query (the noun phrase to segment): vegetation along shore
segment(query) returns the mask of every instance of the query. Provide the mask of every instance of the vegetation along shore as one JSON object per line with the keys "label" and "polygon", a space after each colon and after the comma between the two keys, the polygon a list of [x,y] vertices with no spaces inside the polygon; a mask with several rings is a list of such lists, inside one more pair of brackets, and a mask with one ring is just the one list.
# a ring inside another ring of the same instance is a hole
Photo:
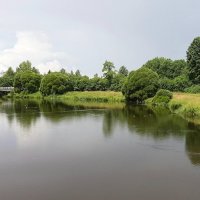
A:
{"label": "vegetation along shore", "polygon": [[117,69],[112,61],[105,61],[102,67],[102,75],[95,74],[92,78],[81,74],[80,70],[68,72],[62,69],[58,72],[52,72],[50,71],[46,74],[41,74],[37,68],[38,67],[33,67],[30,61],[24,61],[16,68],[15,72],[11,66],[0,78],[0,87],[14,87],[14,91],[9,94],[10,97],[21,98],[54,98],[72,101],[85,101],[110,102],[145,103],[143,102],[154,105],[161,105],[168,106],[171,111],[182,115],[189,118],[200,118],[200,62],[200,37],[196,37],[189,46],[186,55],[186,60],[182,59],[178,60],[172,60],[168,58],[158,57],[148,61],[138,69],[129,72],[125,66],[122,66]]}

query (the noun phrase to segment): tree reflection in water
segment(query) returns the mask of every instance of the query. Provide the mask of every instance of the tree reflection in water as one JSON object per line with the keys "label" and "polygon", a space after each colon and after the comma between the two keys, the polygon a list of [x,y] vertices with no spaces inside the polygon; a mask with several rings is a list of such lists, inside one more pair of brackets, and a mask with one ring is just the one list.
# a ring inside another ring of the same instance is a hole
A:
{"label": "tree reflection in water", "polygon": [[116,105],[110,104],[81,103],[83,104],[53,101],[27,100],[16,100],[14,101],[9,101],[3,102],[0,106],[0,112],[6,113],[9,123],[13,123],[15,121],[20,124],[20,126],[27,129],[27,131],[42,117],[54,123],[64,120],[78,120],[79,118],[83,118],[89,115],[93,114],[93,116],[98,115],[102,120],[102,130],[106,138],[110,138],[115,132],[116,126],[127,127],[130,133],[152,138],[155,140],[165,139],[171,137],[175,137],[181,139],[185,139],[185,148],[188,156],[192,164],[196,165],[200,165],[200,126],[190,123],[178,116],[173,114],[169,110],[162,108],[155,108],[153,109],[146,106],[117,104]]}

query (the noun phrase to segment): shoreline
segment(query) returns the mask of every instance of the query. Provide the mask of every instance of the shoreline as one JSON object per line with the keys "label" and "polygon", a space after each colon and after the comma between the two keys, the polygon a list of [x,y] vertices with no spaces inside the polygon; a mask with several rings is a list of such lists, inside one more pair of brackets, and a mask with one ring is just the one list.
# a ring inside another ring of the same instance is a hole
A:
{"label": "shoreline", "polygon": [[[62,95],[52,95],[44,97],[39,92],[32,94],[14,94],[13,97],[12,97],[8,95],[9,98],[24,99],[39,99],[50,100],[67,101],[71,103],[77,104],[80,102],[88,105],[93,103],[97,103],[101,104],[106,103],[125,103],[125,99],[121,92],[105,91],[75,91],[71,92],[68,92]],[[168,104],[163,104],[155,106],[151,103],[152,98],[145,101],[146,106],[150,105],[154,110],[156,106],[166,107],[173,113],[178,115],[191,122],[193,122],[197,124],[200,124],[200,94],[194,94],[186,93],[174,92],[173,97]]]}

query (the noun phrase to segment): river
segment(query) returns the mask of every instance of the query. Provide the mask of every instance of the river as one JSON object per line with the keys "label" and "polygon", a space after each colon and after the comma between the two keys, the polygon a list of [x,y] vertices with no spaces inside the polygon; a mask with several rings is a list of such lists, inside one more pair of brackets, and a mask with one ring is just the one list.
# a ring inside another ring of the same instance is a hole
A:
{"label": "river", "polygon": [[200,200],[200,127],[189,122],[176,115],[172,114],[168,110],[159,109],[153,110],[145,106],[110,105],[100,104],[75,105],[64,102],[33,101],[27,100],[18,100],[14,101],[3,101],[0,105],[0,199],[5,200],[148,200],[182,200],[189,199]]}

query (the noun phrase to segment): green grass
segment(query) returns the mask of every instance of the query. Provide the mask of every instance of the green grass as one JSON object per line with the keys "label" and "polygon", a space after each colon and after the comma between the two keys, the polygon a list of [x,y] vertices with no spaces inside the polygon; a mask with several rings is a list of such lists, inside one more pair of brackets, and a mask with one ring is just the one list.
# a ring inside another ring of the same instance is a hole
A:
{"label": "green grass", "polygon": [[92,102],[124,102],[124,97],[121,92],[105,91],[85,91],[83,92],[68,92],[63,95],[57,95],[56,98],[61,99],[73,101],[77,101]]}
{"label": "green grass", "polygon": [[14,94],[14,97],[17,98],[23,98],[38,99],[42,99],[42,98],[46,99],[50,99],[67,100],[73,102],[81,101],[82,102],[99,102],[104,103],[108,102],[109,103],[120,102],[124,102],[125,100],[125,99],[121,92],[105,91],[85,91],[83,92],[68,92],[62,95],[51,95],[46,97],[42,97],[41,93],[39,92],[31,94],[24,94],[22,93],[18,94]]}
{"label": "green grass", "polygon": [[[16,93],[12,96],[15,98],[25,98],[30,99],[28,98],[33,99],[42,99],[43,98],[40,92],[35,92],[37,93],[29,94],[20,93]],[[9,95],[8,96],[9,98]]]}
{"label": "green grass", "polygon": [[173,93],[173,99],[170,101],[169,106],[170,110],[174,113],[176,113],[182,116],[190,121],[192,121],[199,124],[200,122],[200,94],[179,93]]}

